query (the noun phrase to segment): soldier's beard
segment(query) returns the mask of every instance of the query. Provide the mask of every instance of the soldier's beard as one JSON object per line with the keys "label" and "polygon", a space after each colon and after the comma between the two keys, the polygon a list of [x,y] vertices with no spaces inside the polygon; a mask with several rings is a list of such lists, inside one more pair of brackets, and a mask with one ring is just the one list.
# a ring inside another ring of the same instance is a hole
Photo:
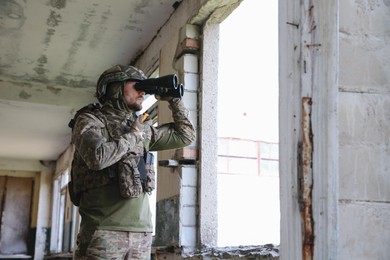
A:
{"label": "soldier's beard", "polygon": [[127,107],[131,110],[135,112],[142,110],[142,104],[139,104],[135,102],[131,104],[127,103]]}

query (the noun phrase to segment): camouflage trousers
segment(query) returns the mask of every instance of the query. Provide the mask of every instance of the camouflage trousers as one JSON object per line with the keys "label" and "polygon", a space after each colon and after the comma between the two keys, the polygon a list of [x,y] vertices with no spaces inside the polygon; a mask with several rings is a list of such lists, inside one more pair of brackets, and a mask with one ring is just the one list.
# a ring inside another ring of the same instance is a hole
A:
{"label": "camouflage trousers", "polygon": [[151,255],[152,233],[141,233],[122,231],[96,230],[80,230],[77,239],[77,246],[74,251],[73,258],[75,260],[113,260],[118,259],[123,260],[138,259],[147,260],[151,259]]}

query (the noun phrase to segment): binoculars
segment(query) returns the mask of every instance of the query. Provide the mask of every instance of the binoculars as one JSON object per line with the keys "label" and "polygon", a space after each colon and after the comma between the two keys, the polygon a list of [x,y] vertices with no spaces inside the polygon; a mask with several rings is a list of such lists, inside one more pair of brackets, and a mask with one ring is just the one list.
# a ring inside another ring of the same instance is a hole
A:
{"label": "binoculars", "polygon": [[152,94],[157,95],[161,97],[168,97],[181,98],[184,93],[184,84],[178,83],[178,79],[176,74],[172,74],[164,76],[157,78],[153,78],[147,79],[140,81],[135,84],[135,89],[139,91],[143,91],[147,94]]}

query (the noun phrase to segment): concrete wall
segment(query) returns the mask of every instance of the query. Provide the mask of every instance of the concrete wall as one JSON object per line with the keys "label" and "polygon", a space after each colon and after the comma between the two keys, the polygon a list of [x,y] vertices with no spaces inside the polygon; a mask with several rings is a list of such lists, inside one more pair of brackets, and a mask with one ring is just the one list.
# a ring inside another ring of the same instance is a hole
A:
{"label": "concrete wall", "polygon": [[[389,237],[390,224],[389,131],[389,71],[390,1],[351,0],[329,1],[279,1],[280,19],[280,116],[281,206],[282,214],[281,233],[281,259],[312,259],[304,256],[314,256],[314,259],[387,259],[390,254]],[[314,230],[309,230],[303,225],[307,219],[302,219],[299,213],[301,192],[299,174],[306,161],[301,161],[303,154],[309,163],[308,177],[310,192],[311,214],[308,218]],[[312,238],[314,251],[305,254],[306,231],[310,231],[308,239]],[[313,145],[307,155],[302,153],[304,145]],[[300,140],[307,129],[311,131],[308,140]],[[310,102],[303,108],[301,98],[309,98]],[[303,125],[306,116],[308,125]]]}
{"label": "concrete wall", "polygon": [[337,241],[338,157],[338,112],[337,107],[338,81],[338,44],[337,34],[338,30],[338,1],[305,0],[301,1],[279,0],[279,141],[281,217],[281,259],[337,259]]}
{"label": "concrete wall", "polygon": [[340,182],[339,201],[339,259],[388,259],[390,254],[390,185],[390,95],[390,2],[385,0],[371,1],[341,0],[340,5],[340,54],[339,73],[340,143],[339,157],[340,161],[339,178]]}

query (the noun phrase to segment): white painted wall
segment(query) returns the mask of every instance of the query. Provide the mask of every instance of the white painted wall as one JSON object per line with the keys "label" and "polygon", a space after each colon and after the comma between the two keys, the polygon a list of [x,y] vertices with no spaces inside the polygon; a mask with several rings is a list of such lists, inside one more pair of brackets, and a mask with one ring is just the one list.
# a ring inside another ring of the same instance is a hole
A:
{"label": "white painted wall", "polygon": [[339,219],[339,259],[389,259],[390,253],[390,147],[390,56],[390,1],[362,1],[342,0],[340,4],[340,51],[339,76],[340,82],[339,95],[340,145],[339,156],[340,160],[339,177],[340,182]]}

